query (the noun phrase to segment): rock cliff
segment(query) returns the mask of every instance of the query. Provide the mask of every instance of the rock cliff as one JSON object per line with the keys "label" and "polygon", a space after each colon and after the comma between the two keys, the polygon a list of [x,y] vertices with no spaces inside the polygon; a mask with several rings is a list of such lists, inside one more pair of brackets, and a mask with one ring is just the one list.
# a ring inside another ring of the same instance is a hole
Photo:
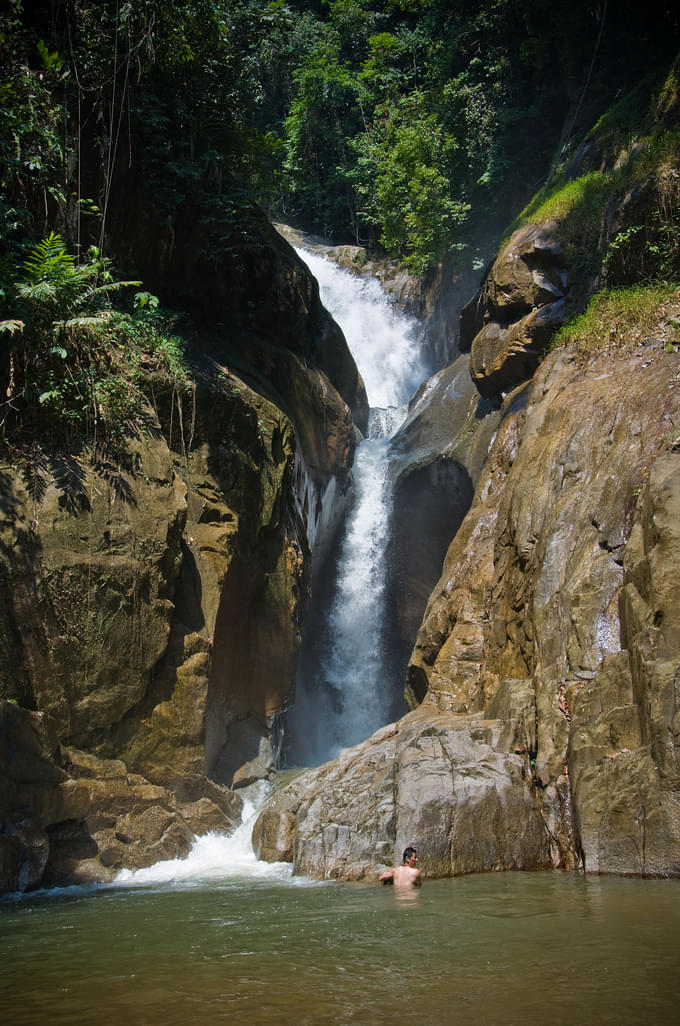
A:
{"label": "rock cliff", "polygon": [[189,385],[184,390],[152,375],[144,385],[148,398],[128,439],[114,446],[91,445],[74,454],[48,454],[43,447],[17,453],[0,467],[0,631],[6,642],[0,653],[0,890],[111,877],[120,867],[132,868],[187,852],[195,832],[230,831],[240,818],[239,788],[269,774],[274,764],[277,717],[292,699],[297,649],[308,596],[311,552],[340,511],[358,425],[365,424],[366,394],[341,332],[321,306],[316,284],[294,252],[255,210],[247,244],[205,259],[194,222],[179,214],[171,229],[153,225],[153,206],[145,204],[132,247],[122,210],[135,215],[134,192],[113,216],[112,236],[120,254],[147,272],[161,295],[195,310],[188,353]]}
{"label": "rock cliff", "polygon": [[[394,607],[403,625],[412,625],[437,545],[450,533],[439,581],[434,582],[409,661],[406,692],[413,711],[326,766],[302,775],[277,794],[256,824],[253,841],[263,858],[292,860],[296,872],[329,878],[373,878],[410,843],[417,844],[424,875],[549,866],[638,875],[677,875],[680,871],[680,781],[677,748],[680,674],[677,509],[680,498],[680,390],[680,294],[658,303],[652,324],[620,333],[606,324],[590,351],[573,342],[548,352],[555,330],[594,288],[593,256],[626,222],[632,198],[658,191],[645,162],[638,185],[615,186],[631,154],[610,155],[593,139],[587,151],[613,172],[597,214],[571,208],[523,224],[506,239],[478,294],[463,310],[458,335],[465,354],[422,387],[395,442],[396,584]],[[594,180],[586,176],[568,195],[585,195]]]}
{"label": "rock cliff", "polygon": [[327,766],[296,779],[261,816],[254,836],[262,857],[292,858],[297,871],[316,876],[353,878],[375,873],[376,861],[390,864],[407,842],[421,845],[421,869],[433,875],[506,868],[583,867],[588,871],[665,875],[679,872],[677,710],[680,666],[675,634],[678,628],[675,511],[680,493],[680,456],[668,446],[680,420],[680,357],[659,339],[627,352],[607,352],[586,360],[563,350],[549,356],[530,382],[519,386],[503,400],[497,432],[470,508],[449,548],[440,579],[429,600],[410,663],[408,685],[415,711]]}

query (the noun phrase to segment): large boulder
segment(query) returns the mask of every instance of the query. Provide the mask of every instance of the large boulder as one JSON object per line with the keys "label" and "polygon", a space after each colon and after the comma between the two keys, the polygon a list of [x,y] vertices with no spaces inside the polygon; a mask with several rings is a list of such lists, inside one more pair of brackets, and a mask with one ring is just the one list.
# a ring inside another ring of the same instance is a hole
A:
{"label": "large boulder", "polygon": [[301,775],[279,791],[254,824],[253,841],[257,856],[269,861],[292,861],[296,872],[313,878],[355,880],[375,877],[382,869],[400,859],[403,848],[414,842],[419,848],[421,871],[432,877],[509,868],[522,869],[546,868],[551,865],[549,837],[525,776],[522,756],[497,749],[502,724],[477,717],[459,718],[419,710],[378,732],[362,744],[342,752],[336,760]]}
{"label": "large boulder", "polygon": [[491,316],[505,323],[517,319],[530,311],[563,298],[567,287],[567,274],[563,249],[555,233],[555,224],[529,224],[515,231],[496,257],[483,289],[483,303]]}
{"label": "large boulder", "polygon": [[494,261],[477,300],[467,306],[463,326],[474,325],[477,331],[471,342],[471,374],[480,393],[485,396],[498,396],[531,377],[556,329],[564,320],[566,313],[565,298],[568,292],[568,279],[562,247],[552,224],[538,226],[531,224],[515,231]]}
{"label": "large boulder", "polygon": [[542,355],[555,332],[565,319],[565,302],[561,298],[534,310],[507,326],[497,321],[488,322],[475,337],[472,347],[470,371],[480,395],[492,397],[508,391],[516,384],[531,377]]}

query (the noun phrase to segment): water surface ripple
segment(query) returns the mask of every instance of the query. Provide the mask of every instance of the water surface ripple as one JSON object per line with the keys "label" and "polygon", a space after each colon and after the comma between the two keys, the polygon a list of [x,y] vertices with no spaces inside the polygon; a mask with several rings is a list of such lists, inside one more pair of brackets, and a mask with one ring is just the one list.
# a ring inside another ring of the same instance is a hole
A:
{"label": "water surface ripple", "polygon": [[230,878],[124,889],[99,889],[11,899],[0,902],[0,994],[5,1022],[14,1024],[135,1024],[311,1024],[453,1023],[462,1026],[524,1026],[528,1024],[611,1026],[676,1026],[680,993],[680,966],[676,946],[680,916],[679,882],[584,877],[565,873],[507,873],[426,882],[420,891],[405,895],[377,886]]}

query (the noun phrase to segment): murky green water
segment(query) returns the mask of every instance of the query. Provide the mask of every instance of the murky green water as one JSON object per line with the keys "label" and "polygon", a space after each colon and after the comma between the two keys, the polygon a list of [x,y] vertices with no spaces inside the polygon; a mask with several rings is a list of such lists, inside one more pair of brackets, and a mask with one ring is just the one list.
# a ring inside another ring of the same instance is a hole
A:
{"label": "murky green water", "polygon": [[2,1021],[11,1024],[131,1024],[323,1024],[440,1023],[481,1026],[604,1024],[677,1024],[680,1020],[680,882],[643,881],[545,873],[487,875],[426,882],[421,891],[402,896],[391,888],[361,885],[324,885],[249,879],[38,896],[0,902],[0,992]]}

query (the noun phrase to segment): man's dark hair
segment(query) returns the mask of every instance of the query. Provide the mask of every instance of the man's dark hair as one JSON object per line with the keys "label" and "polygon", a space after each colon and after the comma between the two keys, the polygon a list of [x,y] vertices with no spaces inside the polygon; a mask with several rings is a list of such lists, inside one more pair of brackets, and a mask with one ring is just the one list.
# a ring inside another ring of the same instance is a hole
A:
{"label": "man's dark hair", "polygon": [[405,848],[403,855],[403,863],[405,864],[408,858],[409,858],[413,855],[417,855],[417,852],[415,848],[411,846]]}

